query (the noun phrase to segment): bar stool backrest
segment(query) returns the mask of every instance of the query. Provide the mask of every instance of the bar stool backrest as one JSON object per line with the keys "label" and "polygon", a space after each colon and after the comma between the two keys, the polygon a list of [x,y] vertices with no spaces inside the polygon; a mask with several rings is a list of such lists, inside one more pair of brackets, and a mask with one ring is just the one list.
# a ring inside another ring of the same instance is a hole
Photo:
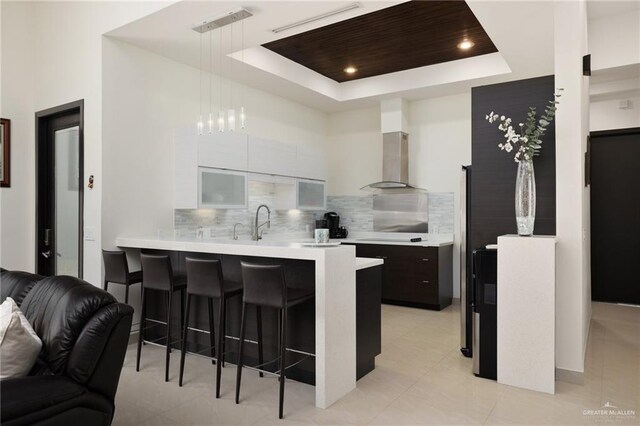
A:
{"label": "bar stool backrest", "polygon": [[105,281],[117,283],[127,283],[128,269],[128,265],[126,255],[124,251],[112,251],[102,250],[105,269]]}
{"label": "bar stool backrest", "polygon": [[171,291],[173,284],[173,273],[170,259],[168,255],[163,255],[141,254],[141,267],[143,274],[143,287],[159,290]]}
{"label": "bar stool backrest", "polygon": [[252,304],[283,309],[286,304],[287,292],[283,265],[265,265],[241,262],[244,292],[243,298],[244,302]]}
{"label": "bar stool backrest", "polygon": [[195,259],[186,257],[187,287],[187,293],[209,297],[219,298],[223,295],[224,285],[221,263],[220,260],[212,259]]}

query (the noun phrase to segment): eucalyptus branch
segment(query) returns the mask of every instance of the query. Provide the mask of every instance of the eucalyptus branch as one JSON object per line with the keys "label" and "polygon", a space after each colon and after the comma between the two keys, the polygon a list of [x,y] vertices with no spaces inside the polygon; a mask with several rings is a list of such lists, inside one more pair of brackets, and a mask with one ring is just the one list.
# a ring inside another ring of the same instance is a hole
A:
{"label": "eucalyptus branch", "polygon": [[559,102],[563,89],[559,88],[557,93],[554,94],[554,99],[549,101],[542,114],[538,120],[537,115],[536,107],[530,107],[527,113],[527,117],[524,123],[519,123],[520,133],[517,133],[512,125],[512,119],[493,112],[489,113],[485,118],[490,123],[499,122],[498,129],[504,133],[506,141],[497,145],[503,151],[510,152],[516,147],[516,152],[514,158],[515,162],[532,160],[534,156],[538,156],[542,147],[542,137],[546,132],[549,125],[553,122]]}

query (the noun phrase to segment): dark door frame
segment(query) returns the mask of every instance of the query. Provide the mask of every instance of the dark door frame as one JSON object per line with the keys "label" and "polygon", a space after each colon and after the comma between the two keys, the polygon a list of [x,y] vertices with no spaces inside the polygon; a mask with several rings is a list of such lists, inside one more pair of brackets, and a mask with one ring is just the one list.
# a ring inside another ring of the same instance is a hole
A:
{"label": "dark door frame", "polygon": [[633,128],[616,129],[610,130],[590,131],[590,137],[611,136],[616,136],[632,134],[636,134],[640,133],[640,127],[631,127]]}
{"label": "dark door frame", "polygon": [[[35,114],[36,156],[35,154],[36,168],[36,219],[35,224],[36,228],[35,243],[36,268],[38,268],[40,255],[40,237],[39,232],[42,219],[40,212],[41,207],[39,201],[41,197],[41,193],[49,189],[40,187],[39,178],[39,168],[42,160],[40,150],[44,148],[46,141],[48,128],[47,124],[48,120],[60,116],[72,113],[78,113],[79,117],[79,186],[79,201],[78,216],[79,220],[78,239],[78,277],[83,278],[83,268],[84,234],[83,236],[84,222],[83,214],[84,208],[84,99],[36,112]],[[50,215],[55,216],[55,208]]]}

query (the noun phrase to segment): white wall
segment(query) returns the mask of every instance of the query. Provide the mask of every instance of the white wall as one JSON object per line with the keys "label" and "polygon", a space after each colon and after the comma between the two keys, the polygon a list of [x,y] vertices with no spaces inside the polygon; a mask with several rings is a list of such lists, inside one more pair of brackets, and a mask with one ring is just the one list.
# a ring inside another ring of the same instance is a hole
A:
{"label": "white wall", "polygon": [[166,6],[166,2],[126,2],[2,2],[2,78],[3,90],[2,95],[3,115],[16,110],[16,115],[6,115],[17,120],[13,123],[12,189],[2,189],[2,263],[4,267],[34,271],[35,233],[35,165],[34,112],[84,98],[84,162],[85,184],[89,175],[96,175],[95,189],[84,191],[84,215],[85,227],[96,227],[96,240],[84,243],[84,278],[94,284],[100,283],[102,266],[100,229],[101,225],[102,167],[102,102],[101,79],[102,34]]}
{"label": "white wall", "polygon": [[[621,129],[627,128],[640,127],[640,96],[628,97],[596,101],[590,102],[590,131]],[[619,109],[619,103],[623,100],[629,100],[631,103],[631,109]]]}
{"label": "white wall", "polygon": [[640,63],[640,8],[634,11],[616,15],[611,15],[596,19],[588,20],[588,29],[589,51],[592,57],[592,70],[598,70]]}
{"label": "white wall", "polygon": [[[157,230],[173,228],[173,131],[176,127],[195,126],[199,108],[199,71],[195,69],[150,52],[110,38],[103,38],[103,113],[102,160],[103,182],[102,221],[102,244],[105,249],[115,249],[115,239],[120,235],[133,235],[156,234]],[[247,133],[293,143],[304,143],[324,148],[326,138],[327,114],[265,92],[244,87],[244,104],[247,116]],[[124,287],[111,285],[109,290],[118,297],[124,297]],[[134,307],[139,305],[139,293],[135,291],[130,294],[130,302]],[[207,114],[208,110],[208,87],[206,82],[203,88]],[[234,93],[241,94],[241,86],[235,85]],[[209,82],[206,74],[203,81]],[[223,86],[229,83],[223,79]]]}
{"label": "white wall", "polygon": [[584,187],[584,155],[589,127],[589,78],[582,76],[581,58],[587,51],[586,33],[587,29],[585,1],[581,0],[573,2],[558,2],[555,6],[555,86],[564,90],[556,116],[556,198],[557,259],[556,280],[556,364],[558,368],[580,373],[584,371],[584,358],[591,312],[590,275],[590,246],[589,189]]}
{"label": "white wall", "polygon": [[34,136],[35,130],[33,101],[35,94],[33,89],[35,56],[34,45],[34,34],[30,26],[25,24],[33,18],[35,4],[28,2],[0,2],[0,7],[2,16],[0,40],[1,45],[2,71],[0,75],[0,84],[2,88],[0,103],[0,115],[11,120],[11,188],[0,188],[0,265],[8,269],[34,271],[35,267],[35,213],[35,147]]}
{"label": "white wall", "polygon": [[[459,297],[459,206],[460,176],[461,166],[471,163],[471,93],[419,100],[409,103],[409,181],[432,192],[453,192],[455,197],[454,222],[455,227],[454,242],[454,297]],[[382,179],[382,139],[380,127],[380,108],[371,108],[330,114],[328,122],[328,142],[330,153],[328,189],[328,195],[363,195],[360,187]]]}
{"label": "white wall", "polygon": [[[594,79],[598,78],[602,81],[602,75],[608,76],[603,81],[597,84],[592,84],[592,99],[590,107],[590,130],[609,130],[636,127],[640,127],[640,76],[637,72],[629,74],[618,74],[620,70],[640,65],[640,9],[621,14],[613,15],[588,20],[588,36],[589,52],[592,58],[592,68],[594,72]],[[623,100],[630,100],[632,104],[632,109],[619,109],[619,102]],[[618,75],[618,79],[609,77]]]}
{"label": "white wall", "polygon": [[459,253],[460,235],[460,188],[461,166],[471,164],[471,92],[452,96],[415,101],[410,103],[410,159],[409,168],[410,180],[432,192],[454,192],[454,232],[453,267],[454,297],[459,297],[460,261]]}
{"label": "white wall", "polygon": [[329,152],[327,191],[327,195],[366,195],[359,189],[367,184],[382,180],[382,136],[380,128],[380,109],[376,107],[335,113],[328,115],[327,136],[327,145]]}

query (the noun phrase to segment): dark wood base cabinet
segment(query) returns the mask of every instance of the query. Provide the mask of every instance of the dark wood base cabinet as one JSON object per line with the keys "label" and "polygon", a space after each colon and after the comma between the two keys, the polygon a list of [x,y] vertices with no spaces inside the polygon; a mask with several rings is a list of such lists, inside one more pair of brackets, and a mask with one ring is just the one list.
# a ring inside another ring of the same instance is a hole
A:
{"label": "dark wood base cabinet", "polygon": [[356,253],[358,257],[380,258],[384,260],[382,279],[382,302],[384,303],[438,310],[442,310],[451,304],[453,292],[453,273],[452,254],[453,246],[432,247],[366,244],[356,244]]}
{"label": "dark wood base cabinet", "polygon": [[363,269],[356,271],[356,381],[375,369],[375,357],[381,353],[381,298],[382,266],[377,266],[369,268]]}

